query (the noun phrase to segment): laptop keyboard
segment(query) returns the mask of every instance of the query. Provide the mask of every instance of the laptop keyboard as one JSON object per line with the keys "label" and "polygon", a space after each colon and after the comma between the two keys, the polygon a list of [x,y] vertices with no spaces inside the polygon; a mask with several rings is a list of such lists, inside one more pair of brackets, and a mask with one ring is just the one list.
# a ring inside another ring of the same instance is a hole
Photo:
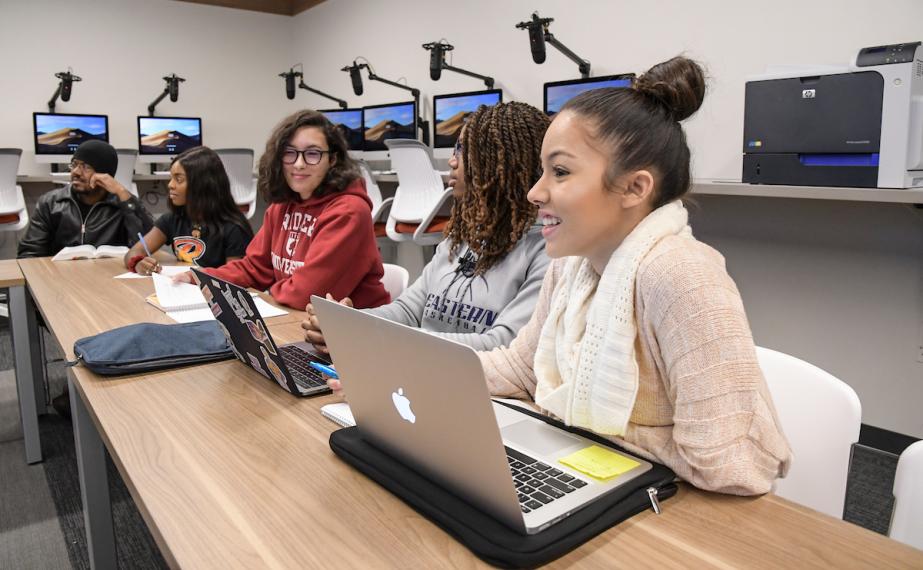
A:
{"label": "laptop keyboard", "polygon": [[326,382],[322,374],[309,366],[309,355],[302,349],[292,345],[279,347],[280,354],[295,382],[300,387],[306,389],[311,389],[326,386]]}
{"label": "laptop keyboard", "polygon": [[505,447],[506,452],[522,512],[527,513],[540,508],[574,491],[587,485],[586,481],[566,473],[509,447]]}

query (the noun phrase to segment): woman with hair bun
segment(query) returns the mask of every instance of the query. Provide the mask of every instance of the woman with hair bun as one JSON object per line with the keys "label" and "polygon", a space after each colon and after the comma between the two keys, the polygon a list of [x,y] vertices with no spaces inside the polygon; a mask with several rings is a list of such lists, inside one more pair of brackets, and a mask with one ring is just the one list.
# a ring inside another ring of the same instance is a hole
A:
{"label": "woman with hair bun", "polygon": [[682,478],[703,489],[747,496],[770,491],[775,478],[786,475],[792,450],[780,428],[768,388],[760,370],[742,300],[719,252],[693,238],[682,199],[690,188],[690,154],[680,122],[698,111],[705,94],[705,75],[698,64],[681,56],[654,66],[627,89],[601,89],[586,92],[569,101],[555,117],[544,138],[542,152],[543,175],[529,192],[529,199],[538,206],[547,253],[553,260],[545,277],[534,314],[508,347],[480,353],[492,395],[533,400],[542,410],[576,426],[604,435],[631,451],[669,466]]}

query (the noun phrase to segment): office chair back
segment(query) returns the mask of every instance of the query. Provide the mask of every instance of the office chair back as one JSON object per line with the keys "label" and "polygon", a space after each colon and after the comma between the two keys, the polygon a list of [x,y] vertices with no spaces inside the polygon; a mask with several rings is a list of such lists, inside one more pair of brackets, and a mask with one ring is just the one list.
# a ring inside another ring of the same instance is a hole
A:
{"label": "office chair back", "polygon": [[381,280],[382,284],[391,296],[392,301],[396,299],[406,288],[409,282],[409,272],[403,267],[399,265],[384,263],[384,274]]}
{"label": "office chair back", "polygon": [[923,441],[918,441],[910,446],[901,454],[897,467],[893,490],[895,501],[889,536],[894,539],[919,549],[923,550]]}
{"label": "office chair back", "polygon": [[28,225],[29,219],[21,186],[16,185],[16,181],[22,150],[17,148],[2,148],[0,152],[0,231],[19,231]]}
{"label": "office chair back", "polygon": [[374,214],[381,206],[383,199],[380,187],[372,174],[369,164],[364,160],[360,159],[356,161],[366,185],[366,191],[372,203],[373,219],[376,218]]}
{"label": "office chair back", "polygon": [[255,211],[256,201],[256,180],[253,175],[254,153],[253,149],[237,148],[235,149],[215,149],[225,168],[230,182],[231,192],[235,202],[245,214],[248,219],[252,218]]}
{"label": "office chair back", "polygon": [[788,475],[776,482],[775,493],[785,498],[838,518],[843,516],[847,478],[852,446],[858,439],[861,421],[861,404],[854,390],[846,384],[820,368],[793,356],[762,347],[756,347],[757,356],[778,414],[780,425],[792,448],[793,460]]}
{"label": "office chair back", "polygon": [[440,175],[433,165],[432,152],[430,148],[419,141],[406,139],[393,139],[384,141],[390,152],[391,164],[398,177],[398,186],[391,209],[390,216],[400,222],[409,223],[421,223],[430,213],[435,204],[440,200],[445,189]]}
{"label": "office chair back", "polygon": [[138,193],[137,184],[133,181],[135,165],[138,153],[137,149],[116,149],[118,164],[115,179],[132,194],[137,197]]}

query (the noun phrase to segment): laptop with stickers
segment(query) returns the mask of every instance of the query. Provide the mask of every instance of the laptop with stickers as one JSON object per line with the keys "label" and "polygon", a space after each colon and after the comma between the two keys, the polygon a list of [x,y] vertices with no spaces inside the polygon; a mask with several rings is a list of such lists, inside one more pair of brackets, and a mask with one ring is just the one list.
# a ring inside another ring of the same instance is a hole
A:
{"label": "laptop with stickers", "polygon": [[357,426],[366,440],[522,534],[535,534],[653,468],[649,462],[607,447],[491,401],[481,363],[473,348],[314,296],[311,301],[322,325],[326,342],[337,361],[337,370]]}
{"label": "laptop with stickers", "polygon": [[324,377],[308,365],[312,361],[330,365],[329,358],[317,353],[309,343],[303,342],[277,345],[273,339],[251,296],[245,289],[210,275],[196,268],[192,268],[204,297],[238,359],[292,394],[299,396],[306,396],[329,392]]}

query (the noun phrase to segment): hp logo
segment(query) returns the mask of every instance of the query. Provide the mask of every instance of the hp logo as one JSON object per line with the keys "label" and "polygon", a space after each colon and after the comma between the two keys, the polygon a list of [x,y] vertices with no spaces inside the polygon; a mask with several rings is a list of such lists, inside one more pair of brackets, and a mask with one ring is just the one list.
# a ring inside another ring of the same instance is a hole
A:
{"label": "hp logo", "polygon": [[805,99],[812,99],[816,97],[815,89],[806,89],[802,91],[802,98]]}

